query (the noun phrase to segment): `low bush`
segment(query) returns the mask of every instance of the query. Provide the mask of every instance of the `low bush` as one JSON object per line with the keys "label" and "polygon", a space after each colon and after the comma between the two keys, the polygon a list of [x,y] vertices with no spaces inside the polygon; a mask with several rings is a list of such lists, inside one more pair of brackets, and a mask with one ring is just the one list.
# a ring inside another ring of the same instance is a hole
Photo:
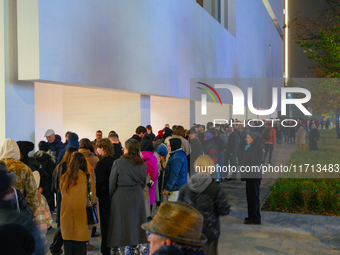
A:
{"label": "low bush", "polygon": [[[295,174],[292,176],[296,178],[282,179],[278,179],[275,184],[271,188],[271,193],[262,209],[263,210],[279,212],[304,213],[309,214],[316,214],[340,216],[340,179],[322,179],[324,173],[320,172],[317,179],[309,179],[303,178],[305,173]],[[296,166],[307,164],[314,165],[321,164],[322,166],[332,164],[340,164],[340,140],[335,138],[335,134],[334,130],[320,130],[321,139],[319,141],[319,147],[320,151],[296,151],[291,157],[289,164],[298,165]],[[308,143],[305,147],[308,148]]]}

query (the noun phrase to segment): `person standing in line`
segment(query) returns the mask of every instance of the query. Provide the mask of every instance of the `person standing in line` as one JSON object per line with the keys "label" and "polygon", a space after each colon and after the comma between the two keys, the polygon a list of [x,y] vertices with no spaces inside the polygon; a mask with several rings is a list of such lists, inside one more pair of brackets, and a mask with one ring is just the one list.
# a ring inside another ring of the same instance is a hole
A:
{"label": "person standing in line", "polygon": [[101,138],[102,140],[102,131],[101,130],[97,130],[96,133],[96,139],[94,139],[94,142],[96,142],[100,140]]}
{"label": "person standing in line", "polygon": [[148,231],[148,239],[150,243],[150,255],[163,255],[167,254],[176,255],[202,255],[202,246],[207,240],[202,231],[204,217],[194,207],[182,202],[165,202],[160,207],[156,215],[152,221],[142,225],[142,228]]}
{"label": "person standing in line", "polygon": [[[237,167],[237,163],[236,160],[238,149],[240,145],[240,139],[239,135],[235,132],[234,128],[231,124],[228,129],[229,131],[228,135],[229,135],[228,143],[226,149],[227,159],[226,157],[225,164],[226,166],[230,165],[230,167]],[[235,173],[231,173],[231,178],[227,178],[227,180],[236,180],[236,171]],[[229,159],[229,163],[228,165],[228,161]],[[230,174],[230,173],[228,174],[229,176]]]}
{"label": "person standing in line", "polygon": [[138,245],[147,243],[146,232],[139,227],[147,221],[145,204],[144,201],[144,190],[147,180],[146,176],[147,166],[143,161],[140,155],[140,145],[138,141],[134,139],[130,139],[125,142],[124,155],[113,163],[112,169],[109,181],[110,185],[111,208],[110,215],[108,239],[108,246],[113,247],[115,254],[119,253],[119,247],[126,247],[128,252],[138,252]]}
{"label": "person standing in line", "polygon": [[[142,158],[146,165],[147,165],[147,169],[146,174],[151,176],[150,177],[152,183],[148,184],[149,188],[149,192],[150,204],[148,205],[150,208],[150,215],[152,212],[152,207],[155,202],[155,192],[157,184],[158,173],[157,160],[156,156],[154,156],[153,151],[154,151],[152,143],[150,140],[145,140],[141,142],[141,150]],[[149,218],[150,220],[151,218],[151,214]]]}
{"label": "person standing in line", "polygon": [[[264,152],[263,162],[261,163],[265,164],[265,161],[268,154],[269,152],[269,164],[272,164],[272,155],[273,151],[276,146],[276,133],[274,128],[272,127],[270,122],[268,122],[268,126],[264,129],[262,133],[261,138],[263,140],[264,144],[265,154]],[[294,128],[290,128],[293,130],[295,137],[295,133]]]}
{"label": "person standing in line", "polygon": [[246,151],[244,158],[241,165],[245,167],[249,166],[250,167],[258,166],[259,171],[257,172],[241,173],[241,180],[246,182],[246,191],[248,210],[248,217],[245,218],[244,224],[261,224],[260,203],[260,187],[262,176],[261,167],[263,152],[260,139],[261,134],[257,132],[250,132],[247,136],[247,142],[250,146]]}
{"label": "person standing in line", "polygon": [[54,193],[56,193],[56,201],[57,205],[56,210],[56,221],[58,229],[54,235],[52,243],[49,248],[52,255],[59,255],[63,253],[62,249],[61,249],[63,245],[63,239],[61,234],[60,223],[60,218],[61,204],[62,198],[60,188],[60,181],[62,176],[66,173],[67,169],[67,167],[71,159],[71,157],[73,153],[78,151],[77,149],[73,147],[69,147],[66,151],[64,156],[60,163],[58,164],[53,173],[52,178],[52,183],[51,188]]}
{"label": "person standing in line", "polygon": [[65,134],[65,139],[64,148],[67,146],[68,142],[68,136],[71,132],[72,131],[67,131]]}
{"label": "person standing in line", "polygon": [[48,129],[45,133],[44,137],[45,136],[49,144],[49,153],[55,157],[57,159],[58,159],[60,151],[64,149],[64,145],[61,140],[61,137],[55,133],[53,129]]}
{"label": "person standing in line", "polygon": [[320,139],[320,135],[318,130],[316,128],[315,124],[312,124],[311,129],[311,131],[309,133],[309,151],[319,151],[318,144],[318,140]]}
{"label": "person standing in line", "polygon": [[62,198],[60,220],[62,237],[64,240],[65,255],[86,255],[87,252],[86,247],[86,243],[89,239],[91,231],[88,225],[86,208],[88,205],[88,182],[90,182],[91,189],[91,201],[95,201],[96,193],[95,186],[91,177],[87,169],[87,162],[83,154],[79,152],[74,152],[68,165],[66,173],[61,177],[60,186]]}
{"label": "person standing in line", "polygon": [[[183,184],[187,183],[188,164],[186,156],[181,147],[181,139],[177,138],[173,138],[168,141],[167,147],[169,151],[169,158],[165,169],[164,182],[163,195],[170,195],[169,201],[177,201],[178,195],[179,195],[179,191]],[[171,191],[172,195],[168,194]]]}
{"label": "person standing in line", "polygon": [[145,136],[149,136],[152,142],[154,141],[156,136],[155,135],[153,132],[152,127],[151,125],[147,125],[146,128],[147,134],[145,134]]}
{"label": "person standing in line", "polygon": [[202,144],[199,139],[198,136],[198,131],[196,131],[195,127],[193,127],[190,129],[189,136],[189,140],[192,151],[190,155],[188,163],[189,165],[189,174],[190,176],[195,174],[194,164],[198,157],[204,154]]}
{"label": "person standing in line", "polygon": [[32,171],[32,172],[37,171],[39,171],[41,168],[42,167],[40,163],[33,157],[28,156],[29,152],[30,152],[34,150],[34,143],[33,143],[29,141],[17,141],[20,151],[20,161],[28,166],[29,166]]}
{"label": "person standing in line", "polygon": [[110,255],[110,249],[107,244],[108,236],[108,230],[109,224],[111,203],[111,199],[109,191],[109,180],[111,172],[112,167],[114,162],[118,157],[114,153],[113,146],[111,142],[108,138],[104,138],[97,141],[97,152],[102,158],[97,164],[95,169],[96,181],[96,185],[97,195],[99,202],[100,224],[102,238],[101,245],[101,253],[105,255]]}
{"label": "person standing in line", "polygon": [[[89,139],[85,138],[84,138],[80,140],[79,145],[79,149],[78,151],[83,154],[87,162],[88,171],[92,178],[94,182],[95,185],[96,183],[96,179],[94,170],[99,160],[97,156],[94,153],[94,149],[92,143]],[[88,251],[92,251],[96,249],[96,246],[92,245],[89,240],[87,244],[87,249]],[[96,226],[98,225],[94,225],[92,229],[91,237],[92,236],[99,236],[97,235],[96,234]],[[98,204],[98,201],[97,196],[94,202]]]}
{"label": "person standing in line", "polygon": [[208,241],[203,246],[203,255],[217,255],[218,240],[220,233],[220,227],[219,216],[228,215],[230,211],[230,207],[225,193],[220,185],[213,182],[210,173],[210,168],[215,166],[213,160],[207,155],[202,155],[195,161],[194,166],[196,170],[196,174],[191,176],[188,182],[181,187],[178,201],[186,203],[194,207],[203,215],[204,219],[202,233],[207,237]]}
{"label": "person standing in line", "polygon": [[61,150],[57,159],[57,163],[59,164],[59,163],[62,159],[63,158],[66,151],[69,147],[74,147],[78,149],[79,147],[79,138],[77,134],[75,133],[70,133],[68,136],[68,143],[66,147],[62,150]]}
{"label": "person standing in line", "polygon": [[23,194],[28,205],[35,216],[39,205],[39,196],[35,181],[33,175],[32,170],[26,165],[20,161],[20,152],[19,148],[17,144],[13,139],[8,138],[4,140],[0,149],[0,160],[6,164],[6,168],[7,172],[14,173],[16,177],[13,181],[13,186],[19,190]]}
{"label": "person standing in line", "polygon": [[142,142],[141,141],[147,131],[145,127],[143,126],[138,126],[136,129],[135,134],[129,139],[134,139],[138,141],[138,142]]}
{"label": "person standing in line", "polygon": [[42,190],[42,194],[46,199],[48,203],[49,207],[51,211],[55,211],[55,207],[54,194],[51,188],[52,184],[52,179],[53,173],[55,166],[55,157],[48,153],[48,143],[44,141],[40,141],[39,144],[39,151],[34,154],[34,158],[40,163],[42,167],[38,170],[40,174],[41,180],[40,182]]}
{"label": "person standing in line", "polygon": [[114,151],[114,155],[118,158],[123,155],[123,146],[122,148],[121,144],[119,140],[119,137],[117,133],[113,133],[115,134],[110,134],[108,138],[112,142]]}
{"label": "person standing in line", "polygon": [[303,150],[304,152],[305,148],[306,139],[305,141],[306,134],[306,131],[302,125],[300,125],[298,131],[296,135],[296,143],[298,144],[298,148],[299,150]]}
{"label": "person standing in line", "polygon": [[[25,200],[19,191],[11,186],[11,177],[8,173],[4,162],[0,161],[0,235],[0,240],[1,254],[11,255],[28,254],[43,255],[44,253],[44,246],[38,230],[33,221],[33,214],[28,208]],[[6,224],[11,224],[7,228],[5,228]],[[19,229],[14,225],[23,227]]]}

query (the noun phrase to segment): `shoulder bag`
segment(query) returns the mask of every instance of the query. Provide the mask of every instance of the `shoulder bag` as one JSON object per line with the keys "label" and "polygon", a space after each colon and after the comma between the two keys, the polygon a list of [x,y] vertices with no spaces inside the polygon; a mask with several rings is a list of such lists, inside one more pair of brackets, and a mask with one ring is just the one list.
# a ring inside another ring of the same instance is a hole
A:
{"label": "shoulder bag", "polygon": [[91,188],[90,175],[88,174],[86,174],[87,178],[87,206],[86,208],[88,225],[93,225],[98,223],[99,222],[98,220],[97,207],[96,209],[97,205],[95,202],[92,206],[91,196],[92,196]]}

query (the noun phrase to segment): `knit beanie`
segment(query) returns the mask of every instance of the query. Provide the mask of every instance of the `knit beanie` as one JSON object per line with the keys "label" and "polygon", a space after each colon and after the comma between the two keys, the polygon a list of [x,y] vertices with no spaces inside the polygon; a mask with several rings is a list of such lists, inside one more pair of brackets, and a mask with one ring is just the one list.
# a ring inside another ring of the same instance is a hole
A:
{"label": "knit beanie", "polygon": [[166,145],[162,143],[163,144],[161,144],[157,147],[156,151],[160,156],[165,157],[166,157],[167,153],[168,153],[168,149]]}
{"label": "knit beanie", "polygon": [[39,146],[39,150],[46,152],[49,150],[49,146],[47,142],[43,141],[40,141],[38,145]]}

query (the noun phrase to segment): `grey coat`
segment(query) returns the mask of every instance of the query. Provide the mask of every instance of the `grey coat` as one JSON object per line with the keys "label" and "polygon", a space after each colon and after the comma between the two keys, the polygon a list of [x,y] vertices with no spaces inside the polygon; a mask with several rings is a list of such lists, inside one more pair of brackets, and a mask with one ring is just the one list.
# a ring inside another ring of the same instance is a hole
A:
{"label": "grey coat", "polygon": [[147,243],[147,239],[146,232],[141,229],[141,225],[147,221],[143,190],[146,184],[146,165],[132,165],[128,159],[123,158],[115,160],[111,171],[109,183],[111,202],[111,206],[109,226],[108,237],[108,246],[112,247],[136,245],[143,243]]}

